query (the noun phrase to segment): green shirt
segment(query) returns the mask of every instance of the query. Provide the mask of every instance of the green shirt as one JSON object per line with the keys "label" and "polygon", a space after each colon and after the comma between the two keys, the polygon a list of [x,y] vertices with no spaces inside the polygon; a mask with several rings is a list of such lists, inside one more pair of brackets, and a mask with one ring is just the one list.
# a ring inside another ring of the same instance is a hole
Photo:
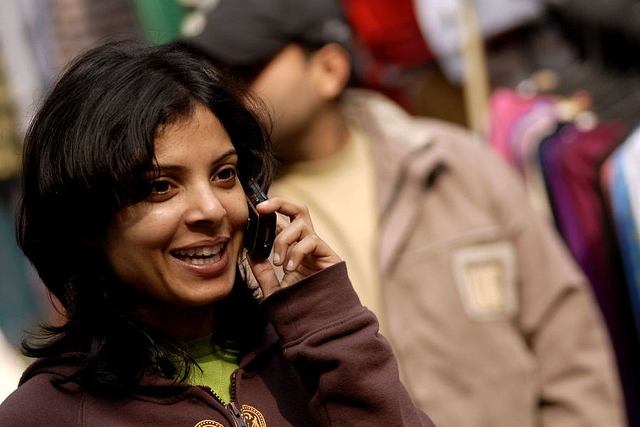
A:
{"label": "green shirt", "polygon": [[231,375],[238,367],[238,353],[235,351],[221,348],[212,341],[210,335],[202,338],[197,339],[187,342],[187,350],[191,357],[195,360],[202,370],[196,368],[190,373],[189,382],[194,385],[202,385],[210,387],[223,402],[228,403],[231,401]]}

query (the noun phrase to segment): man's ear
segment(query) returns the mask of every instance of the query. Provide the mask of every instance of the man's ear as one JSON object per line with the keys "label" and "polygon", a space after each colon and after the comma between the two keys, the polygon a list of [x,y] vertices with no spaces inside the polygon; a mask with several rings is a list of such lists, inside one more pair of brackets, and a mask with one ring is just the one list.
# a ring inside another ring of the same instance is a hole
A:
{"label": "man's ear", "polygon": [[351,58],[349,53],[340,45],[336,43],[330,43],[325,45],[313,53],[311,60],[314,68],[316,88],[318,95],[325,100],[331,100],[337,98],[345,89],[350,79],[351,71]]}

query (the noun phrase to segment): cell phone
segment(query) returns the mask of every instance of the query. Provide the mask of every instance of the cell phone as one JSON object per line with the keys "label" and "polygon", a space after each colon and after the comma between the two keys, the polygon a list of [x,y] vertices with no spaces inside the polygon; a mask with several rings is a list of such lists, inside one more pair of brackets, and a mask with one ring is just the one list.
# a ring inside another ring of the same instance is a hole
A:
{"label": "cell phone", "polygon": [[268,258],[271,252],[276,233],[277,218],[276,213],[262,214],[258,213],[255,206],[261,202],[266,201],[267,197],[258,184],[254,182],[245,187],[245,192],[247,197],[249,210],[249,216],[244,237],[244,245],[253,259],[259,260],[263,260]]}

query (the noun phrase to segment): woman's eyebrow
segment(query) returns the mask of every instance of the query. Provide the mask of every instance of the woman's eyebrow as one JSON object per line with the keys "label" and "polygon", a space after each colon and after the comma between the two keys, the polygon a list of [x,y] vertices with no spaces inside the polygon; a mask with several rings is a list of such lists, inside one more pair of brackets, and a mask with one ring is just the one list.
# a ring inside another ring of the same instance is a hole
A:
{"label": "woman's eyebrow", "polygon": [[[212,161],[212,164],[220,163],[227,159],[231,157],[237,157],[237,153],[235,149],[230,149],[225,152]],[[184,166],[179,165],[165,164],[156,164],[156,170],[161,171],[178,171],[184,169]]]}

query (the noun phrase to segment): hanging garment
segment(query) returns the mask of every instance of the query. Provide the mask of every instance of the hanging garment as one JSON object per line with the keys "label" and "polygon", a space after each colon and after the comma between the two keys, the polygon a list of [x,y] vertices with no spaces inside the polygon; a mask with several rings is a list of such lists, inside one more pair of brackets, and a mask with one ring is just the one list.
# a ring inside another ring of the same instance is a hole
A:
{"label": "hanging garment", "polygon": [[542,17],[545,5],[544,0],[414,0],[417,20],[430,48],[450,79],[459,83],[463,81],[464,69],[465,64],[462,59],[461,53],[469,35],[462,33],[459,21],[465,2],[474,8],[482,38],[486,40]]}
{"label": "hanging garment", "polygon": [[[626,142],[604,159],[599,170],[599,186],[607,219],[608,239],[602,243],[609,249],[614,270],[612,282],[618,284],[618,289],[623,288],[617,293],[618,299],[614,301],[616,308],[613,319],[616,323],[611,328],[611,333],[614,345],[626,402],[628,420],[630,426],[640,425],[640,384],[637,380],[640,376],[640,366],[637,362],[640,358],[640,341],[634,338],[640,334],[636,325],[634,310],[627,283],[627,274],[622,257],[623,247],[619,242],[618,238],[621,228],[618,216],[623,212],[619,191],[621,187],[620,183],[615,181],[622,179],[622,175],[620,167],[621,154]],[[614,189],[617,185],[615,197],[619,200],[614,202]],[[614,204],[618,207],[614,211]]]}
{"label": "hanging garment", "polygon": [[[640,332],[640,251],[639,226],[634,215],[631,196],[631,192],[638,190],[638,183],[629,180],[633,173],[628,170],[629,163],[624,159],[629,153],[629,145],[625,144],[614,155],[615,171],[611,185],[611,203],[624,269],[627,279],[627,287],[633,310],[636,327]],[[628,144],[637,144],[638,138],[632,138]],[[638,168],[633,163],[631,167]]]}
{"label": "hanging garment", "polygon": [[580,233],[575,222],[566,222],[562,220],[566,218],[576,217],[575,206],[571,203],[567,181],[563,173],[560,163],[560,153],[564,146],[574,137],[577,130],[572,124],[565,123],[561,123],[556,131],[543,140],[539,146],[538,153],[544,180],[552,209],[554,219],[556,226],[566,243]]}
{"label": "hanging garment", "polygon": [[418,25],[415,14],[413,0],[341,0],[345,14],[359,40],[365,44],[374,61],[379,64],[392,64],[403,67],[409,67],[425,63],[431,60],[433,56]]}
{"label": "hanging garment", "polygon": [[553,222],[553,214],[550,206],[546,187],[540,166],[538,153],[539,145],[545,138],[557,130],[558,120],[555,109],[558,100],[557,96],[547,95],[525,96],[512,89],[498,88],[490,95],[487,124],[485,132],[487,141],[497,153],[509,163],[517,167],[522,174],[528,190],[528,195],[536,211],[551,223]]}
{"label": "hanging garment", "polygon": [[[629,420],[637,420],[640,395],[639,385],[633,379],[640,378],[640,367],[637,363],[640,353],[640,344],[625,275],[621,273],[623,268],[613,223],[605,177],[613,170],[606,160],[622,143],[626,130],[621,121],[611,120],[593,124],[591,128],[582,128],[572,118],[580,117],[580,102],[567,103],[567,99],[554,95],[523,95],[509,89],[498,89],[492,94],[487,131],[488,139],[494,150],[523,174],[530,198],[537,210],[553,223],[590,281],[612,338],[626,399]],[[640,159],[626,156],[628,163],[637,165]]]}
{"label": "hanging garment", "polygon": [[[629,411],[628,418],[634,419],[640,397],[638,386],[628,379],[640,377],[640,372],[635,361],[640,353],[640,337],[638,330],[638,284],[631,282],[632,274],[622,278],[617,270],[621,261],[613,257],[621,253],[626,269],[640,269],[640,249],[637,238],[637,225],[629,222],[628,183],[618,181],[624,178],[624,168],[618,159],[613,179],[614,210],[618,230],[625,228],[624,236],[616,242],[607,223],[607,213],[599,188],[600,166],[605,158],[620,146],[624,135],[624,127],[619,121],[602,122],[589,131],[581,131],[573,124],[565,124],[555,137],[548,139],[546,151],[541,152],[541,163],[549,188],[549,193],[558,227],[568,247],[589,279],[609,329],[613,342],[627,400]],[[616,243],[621,247],[620,253],[612,250]]]}
{"label": "hanging garment", "polygon": [[605,220],[605,214],[601,198],[598,191],[598,169],[603,159],[622,143],[625,132],[625,127],[620,121],[607,121],[599,123],[594,129],[576,132],[560,153],[560,161],[563,172],[566,178],[570,198],[578,215],[574,218],[562,218],[563,224],[574,220],[580,233],[567,243],[593,284],[597,294],[604,298],[605,289],[599,288],[607,286],[612,274],[612,269],[606,261],[607,257],[603,251],[605,247],[602,243],[605,238],[603,224]]}
{"label": "hanging garment", "polygon": [[133,0],[134,9],[146,40],[155,43],[162,43],[175,40],[180,35],[181,31],[182,21],[188,9],[178,1],[172,0],[165,0],[160,2],[156,0]]}
{"label": "hanging garment", "polygon": [[107,1],[93,0],[50,0],[50,4],[56,68],[63,67],[80,52],[106,41],[126,39],[143,39],[138,19],[131,2],[127,0],[111,0]]}
{"label": "hanging garment", "polygon": [[[395,100],[408,110],[415,113],[418,108],[415,100],[407,98],[419,91],[415,86],[415,76],[407,76],[417,67],[432,62],[433,56],[417,23],[412,0],[339,0],[346,18],[354,32],[354,71],[359,85],[381,91]],[[429,70],[421,70],[427,74],[420,78],[433,84],[435,80]],[[438,108],[443,108],[441,102]]]}
{"label": "hanging garment", "polygon": [[607,121],[599,124],[592,129],[582,131],[573,124],[566,124],[555,138],[550,139],[553,145],[543,154],[547,158],[540,161],[550,189],[549,193],[558,227],[569,249],[589,279],[616,346],[620,355],[627,344],[620,342],[628,339],[626,329],[620,307],[627,295],[624,279],[617,272],[619,261],[614,258],[616,252],[611,252],[615,244],[608,222],[608,216],[599,187],[600,167],[605,158],[621,144],[625,131],[621,121]]}
{"label": "hanging garment", "polygon": [[518,138],[513,136],[512,132],[517,123],[522,120],[531,112],[539,108],[539,104],[555,104],[557,97],[549,95],[525,96],[512,89],[504,88],[497,88],[492,93],[489,99],[489,108],[487,116],[487,127],[486,131],[487,139],[495,150],[510,163],[515,164],[519,163],[517,151],[519,150],[512,148],[518,146]]}
{"label": "hanging garment", "polygon": [[624,147],[620,150],[624,153],[621,158],[625,179],[629,190],[629,195],[631,210],[635,224],[640,226],[640,168],[637,166],[640,165],[640,125],[627,137],[624,143]]}
{"label": "hanging garment", "polygon": [[13,112],[16,123],[15,127],[20,141],[35,110],[40,95],[45,91],[55,72],[52,66],[51,45],[52,36],[50,31],[48,2],[36,0],[2,0],[2,8],[0,14],[0,54],[4,59],[3,71],[5,75],[13,105]]}
{"label": "hanging garment", "polygon": [[595,287],[611,272],[606,268],[604,272],[599,271],[600,264],[594,247],[601,241],[604,216],[602,205],[597,193],[597,174],[598,166],[604,157],[621,143],[625,132],[622,123],[614,121],[601,122],[592,129],[582,131],[573,123],[566,124],[557,134],[545,155],[547,160],[542,162],[543,170],[549,186],[552,190],[550,194],[558,225],[572,253]]}
{"label": "hanging garment", "polygon": [[[638,225],[634,220],[629,197],[629,190],[625,176],[625,172],[623,159],[624,155],[624,148],[616,152],[613,158],[614,165],[610,191],[612,211],[617,233],[617,239],[621,254],[625,274],[627,278],[627,285],[628,297],[631,304],[633,317],[632,321],[635,322],[636,338],[640,339],[638,333],[640,329],[640,283],[638,279],[640,275],[640,245],[638,241]],[[636,388],[635,411],[640,403],[637,381],[639,375],[629,377],[636,380],[635,384],[629,385]],[[634,362],[637,366],[637,358]],[[633,339],[633,337],[626,338]]]}
{"label": "hanging garment", "polygon": [[16,177],[20,169],[21,155],[21,146],[17,129],[18,125],[16,121],[14,112],[15,104],[11,95],[5,76],[5,68],[4,59],[0,49],[0,180],[4,180]]}

